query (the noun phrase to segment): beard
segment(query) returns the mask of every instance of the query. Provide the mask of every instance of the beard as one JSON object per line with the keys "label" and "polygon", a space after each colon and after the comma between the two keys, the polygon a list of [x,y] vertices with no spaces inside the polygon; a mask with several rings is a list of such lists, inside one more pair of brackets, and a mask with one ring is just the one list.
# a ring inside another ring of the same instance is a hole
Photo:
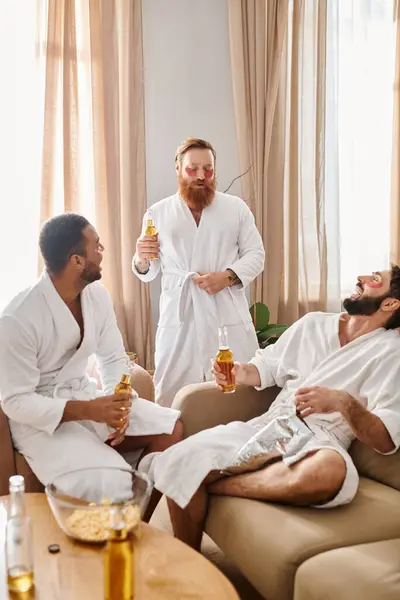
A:
{"label": "beard", "polygon": [[90,284],[101,279],[102,276],[101,269],[100,265],[96,265],[95,263],[89,263],[85,268],[81,275],[81,279],[87,284]]}
{"label": "beard", "polygon": [[179,191],[181,197],[188,206],[190,208],[196,210],[202,210],[211,204],[215,195],[216,183],[214,178],[212,181],[203,180],[203,185],[198,185],[197,182],[189,182],[180,175],[178,175]]}
{"label": "beard", "polygon": [[378,311],[382,303],[389,296],[386,294],[380,295],[382,296],[374,297],[346,298],[343,303],[343,307],[350,316],[371,316]]}

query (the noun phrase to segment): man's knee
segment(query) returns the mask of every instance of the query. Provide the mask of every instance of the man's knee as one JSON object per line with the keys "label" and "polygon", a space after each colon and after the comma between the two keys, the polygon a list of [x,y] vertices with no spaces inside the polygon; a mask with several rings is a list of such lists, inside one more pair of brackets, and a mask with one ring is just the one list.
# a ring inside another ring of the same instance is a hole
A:
{"label": "man's knee", "polygon": [[295,469],[294,476],[292,481],[293,491],[300,501],[304,499],[305,503],[313,504],[326,502],[332,499],[340,490],[345,480],[347,471],[345,460],[339,453],[329,450],[323,450],[310,457],[305,458],[301,468]]}

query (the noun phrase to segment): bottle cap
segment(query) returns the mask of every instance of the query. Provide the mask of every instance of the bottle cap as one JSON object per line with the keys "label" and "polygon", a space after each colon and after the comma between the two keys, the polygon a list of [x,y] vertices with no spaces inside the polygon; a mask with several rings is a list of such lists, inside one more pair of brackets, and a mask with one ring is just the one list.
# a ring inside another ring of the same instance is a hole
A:
{"label": "bottle cap", "polygon": [[60,552],[60,546],[57,544],[50,544],[48,547],[48,551],[53,554]]}
{"label": "bottle cap", "polygon": [[9,478],[9,491],[12,492],[19,491],[23,491],[25,490],[25,486],[24,477],[20,475],[14,475]]}
{"label": "bottle cap", "polygon": [[119,383],[123,384],[130,385],[131,381],[131,375],[125,374],[123,374],[121,378],[121,382]]}

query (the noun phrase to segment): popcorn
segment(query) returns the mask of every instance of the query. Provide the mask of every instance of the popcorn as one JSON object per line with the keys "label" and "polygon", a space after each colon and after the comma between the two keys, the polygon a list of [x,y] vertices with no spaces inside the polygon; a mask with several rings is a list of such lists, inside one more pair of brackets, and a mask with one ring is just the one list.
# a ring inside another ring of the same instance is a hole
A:
{"label": "popcorn", "polygon": [[[101,503],[106,506],[93,510],[77,509],[67,518],[66,522],[68,530],[73,537],[84,542],[103,542],[107,540],[110,528],[110,501],[106,499]],[[128,531],[132,530],[139,524],[141,519],[140,510],[138,506],[128,505],[124,511],[126,526]],[[93,506],[93,502],[88,506]]]}

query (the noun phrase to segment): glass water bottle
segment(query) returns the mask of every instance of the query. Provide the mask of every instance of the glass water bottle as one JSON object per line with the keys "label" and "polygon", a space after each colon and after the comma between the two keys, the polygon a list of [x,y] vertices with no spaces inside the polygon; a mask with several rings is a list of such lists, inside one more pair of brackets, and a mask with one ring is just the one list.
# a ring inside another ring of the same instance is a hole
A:
{"label": "glass water bottle", "polygon": [[32,588],[34,583],[33,562],[32,526],[30,517],[26,515],[25,508],[25,485],[23,476],[16,475],[9,478],[9,489],[10,499],[6,529],[6,541],[5,546],[7,577],[8,587],[11,592],[22,593],[27,592]]}

